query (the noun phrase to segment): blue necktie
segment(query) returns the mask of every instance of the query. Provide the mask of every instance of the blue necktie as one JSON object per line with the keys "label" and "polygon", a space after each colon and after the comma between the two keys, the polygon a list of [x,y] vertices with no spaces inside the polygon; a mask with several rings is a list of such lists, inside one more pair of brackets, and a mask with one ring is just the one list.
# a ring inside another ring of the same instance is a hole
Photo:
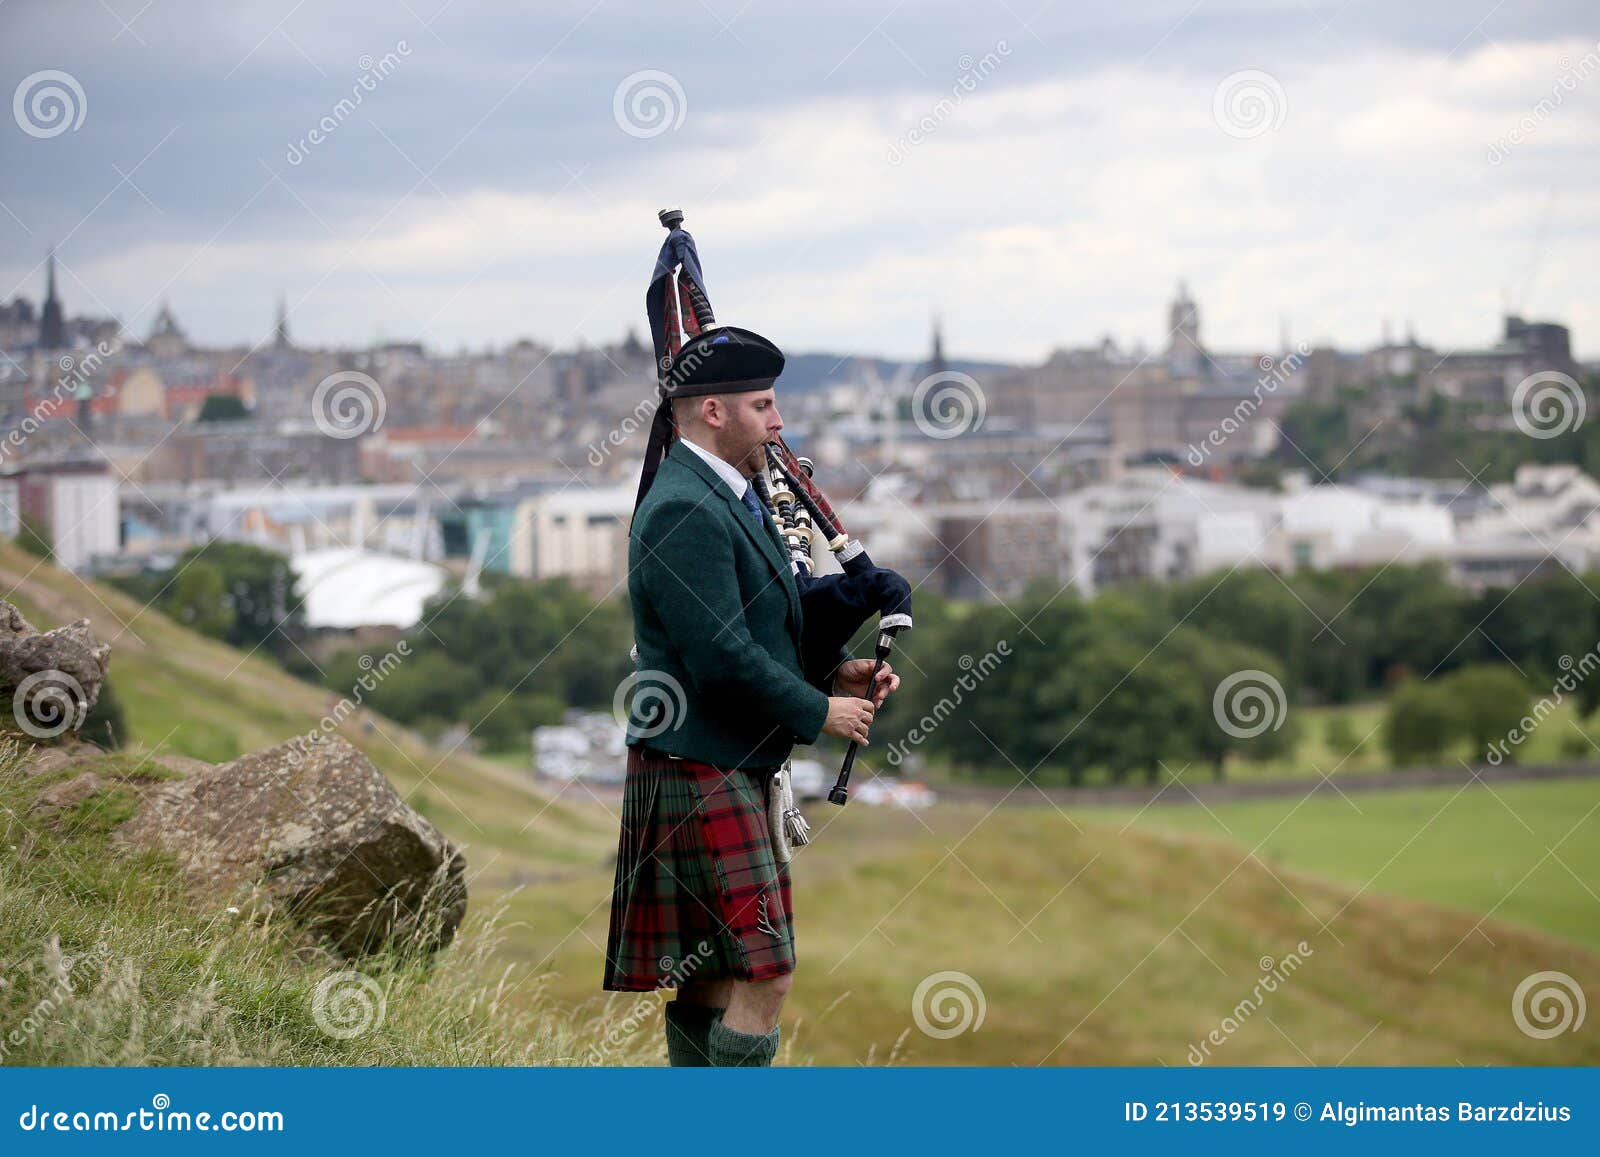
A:
{"label": "blue necktie", "polygon": [[759,501],[755,495],[753,485],[747,485],[742,496],[743,503],[757,523],[764,528],[766,524],[766,517]]}

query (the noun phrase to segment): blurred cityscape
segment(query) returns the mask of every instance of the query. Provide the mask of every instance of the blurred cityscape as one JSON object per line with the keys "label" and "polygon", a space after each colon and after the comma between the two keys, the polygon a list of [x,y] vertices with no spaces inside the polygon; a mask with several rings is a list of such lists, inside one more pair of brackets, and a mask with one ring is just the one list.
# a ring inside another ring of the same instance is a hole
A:
{"label": "blurred cityscape", "polygon": [[[1476,350],[1438,349],[1407,328],[1359,351],[1298,345],[1284,332],[1277,350],[1219,350],[1202,327],[1203,305],[1180,283],[1164,310],[1152,301],[1153,345],[1061,347],[1039,366],[948,361],[937,320],[923,364],[824,354],[793,355],[778,390],[789,442],[816,461],[818,479],[853,533],[916,584],[955,598],[1010,599],[1036,578],[1085,594],[1137,578],[1175,579],[1244,564],[1289,571],[1440,559],[1463,586],[1511,585],[1542,567],[1591,568],[1600,553],[1600,487],[1574,465],[1525,463],[1509,481],[1481,483],[1468,462],[1444,478],[1372,473],[1336,482],[1285,433],[1284,416],[1296,403],[1331,401],[1360,384],[1364,443],[1408,438],[1407,416],[1439,399],[1469,407],[1475,427],[1512,430],[1524,419],[1526,383],[1583,376],[1564,325],[1512,316]],[[627,526],[654,395],[650,351],[633,330],[613,345],[556,350],[526,336],[497,349],[448,353],[406,341],[335,350],[299,347],[283,304],[253,348],[204,349],[191,344],[175,311],[165,306],[148,334],[128,334],[116,319],[81,315],[61,299],[49,257],[41,297],[0,304],[0,414],[9,432],[0,464],[0,532],[12,537],[31,518],[61,564],[86,575],[166,570],[186,548],[221,538],[265,545],[291,558],[313,632],[406,631],[453,576],[472,592],[485,571],[536,579],[561,576],[600,598],[624,585]]]}

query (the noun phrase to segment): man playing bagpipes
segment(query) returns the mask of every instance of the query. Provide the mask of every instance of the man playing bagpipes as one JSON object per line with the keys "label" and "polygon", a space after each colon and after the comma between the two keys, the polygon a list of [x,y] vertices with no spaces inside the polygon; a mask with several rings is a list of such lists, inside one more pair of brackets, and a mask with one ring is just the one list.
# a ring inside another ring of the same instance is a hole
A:
{"label": "man playing bagpipes", "polygon": [[[603,987],[615,991],[678,990],[665,1009],[667,1053],[671,1065],[770,1065],[779,1043],[778,1016],[796,965],[788,857],[790,846],[808,838],[787,788],[786,762],[795,743],[813,744],[824,733],[864,745],[876,710],[901,682],[886,662],[882,635],[877,660],[851,659],[843,645],[872,612],[881,612],[888,633],[910,625],[910,589],[899,575],[873,567],[855,542],[849,574],[814,580],[793,536],[796,505],[822,519],[825,535],[847,545],[815,489],[782,473],[780,419],[774,388],[785,358],[772,342],[748,330],[714,323],[696,251],[676,209],[660,214],[669,231],[646,297],[658,364],[660,402],[653,422],[629,537],[629,582],[637,668],[628,724],[628,759]],[[774,521],[773,483],[809,492],[783,506],[789,539]]]}

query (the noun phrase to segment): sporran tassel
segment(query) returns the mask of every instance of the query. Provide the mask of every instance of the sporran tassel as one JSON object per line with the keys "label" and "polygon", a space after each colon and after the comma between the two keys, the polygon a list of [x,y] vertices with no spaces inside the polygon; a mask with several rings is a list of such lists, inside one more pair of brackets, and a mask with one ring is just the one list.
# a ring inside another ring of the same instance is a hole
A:
{"label": "sporran tassel", "polygon": [[810,826],[799,811],[793,794],[790,763],[786,760],[783,766],[774,772],[769,797],[768,819],[775,857],[778,862],[788,862],[792,857],[792,848],[806,846],[810,841]]}

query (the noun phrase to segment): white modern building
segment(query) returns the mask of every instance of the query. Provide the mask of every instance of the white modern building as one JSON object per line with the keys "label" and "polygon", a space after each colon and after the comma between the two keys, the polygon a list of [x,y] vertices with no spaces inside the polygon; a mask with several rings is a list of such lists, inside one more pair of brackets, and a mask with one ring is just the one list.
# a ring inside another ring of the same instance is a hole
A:
{"label": "white modern building", "polygon": [[304,600],[306,626],[315,629],[350,630],[378,626],[408,629],[420,622],[426,601],[444,590],[449,572],[435,564],[344,547],[313,550],[291,556],[290,565]]}

